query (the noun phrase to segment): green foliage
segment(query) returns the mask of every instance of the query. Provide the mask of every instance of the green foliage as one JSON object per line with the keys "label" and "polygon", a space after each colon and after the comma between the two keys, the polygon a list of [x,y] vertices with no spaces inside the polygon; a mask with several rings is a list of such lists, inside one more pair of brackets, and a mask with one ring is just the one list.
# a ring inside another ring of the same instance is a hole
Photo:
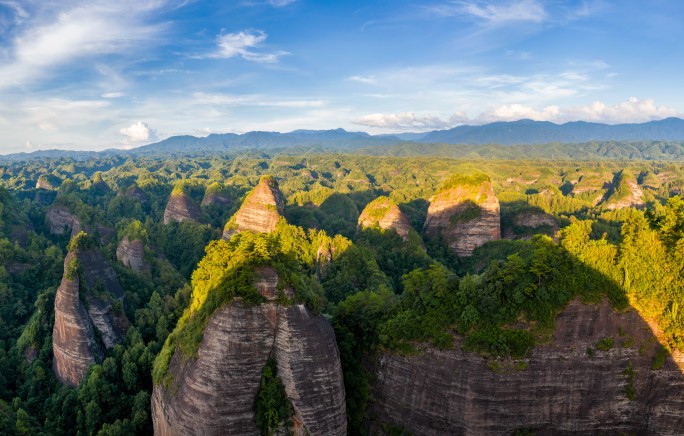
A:
{"label": "green foliage", "polygon": [[634,368],[632,362],[629,362],[623,373],[626,383],[625,389],[625,393],[626,397],[630,400],[634,400],[636,396],[635,379],[636,381],[637,372]]}
{"label": "green foliage", "polygon": [[95,248],[99,245],[98,244],[95,238],[85,232],[81,231],[77,235],[73,237],[68,246],[68,251],[72,252],[85,251]]}
{"label": "green foliage", "polygon": [[467,186],[479,186],[486,182],[490,182],[491,180],[487,174],[478,170],[472,169],[471,170],[460,174],[456,174],[451,176],[441,185],[440,190],[446,190],[458,187]]}
{"label": "green foliage", "polygon": [[656,370],[661,369],[664,365],[669,354],[668,350],[665,347],[659,346],[655,352],[651,362],[651,369]]}
{"label": "green foliage", "polygon": [[284,386],[277,374],[277,365],[276,361],[273,357],[269,357],[266,364],[263,369],[258,392],[255,403],[255,418],[257,426],[260,430],[262,435],[270,436],[284,430],[290,429],[292,425],[293,408],[291,403],[285,392]]}
{"label": "green foliage", "polygon": [[596,342],[595,348],[601,351],[608,351],[613,348],[614,344],[614,339],[610,337],[608,337],[601,339],[597,344]]}

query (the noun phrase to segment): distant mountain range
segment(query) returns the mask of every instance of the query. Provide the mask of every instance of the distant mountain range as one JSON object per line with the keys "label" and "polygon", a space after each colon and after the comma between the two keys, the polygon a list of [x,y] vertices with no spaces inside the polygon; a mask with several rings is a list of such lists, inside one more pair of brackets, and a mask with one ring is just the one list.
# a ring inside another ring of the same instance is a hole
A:
{"label": "distant mountain range", "polygon": [[[350,132],[343,129],[325,130],[297,130],[287,133],[254,131],[241,134],[212,134],[206,137],[175,136],[156,143],[143,146],[130,150],[107,150],[98,153],[94,152],[49,150],[0,156],[0,161],[62,158],[87,159],[95,156],[124,155],[140,156],[166,154],[172,155],[229,153],[279,151],[300,152],[349,152],[361,149],[372,149],[374,154],[381,153],[386,146],[388,154],[396,153],[399,146],[403,152],[410,149],[412,155],[419,154],[422,146],[434,153],[435,147],[422,144],[438,144],[441,151],[451,143],[454,149],[465,146],[497,145],[518,146],[548,144],[579,144],[597,142],[617,142],[611,147],[620,147],[619,143],[631,143],[647,141],[684,141],[684,120],[679,118],[669,118],[661,120],[637,124],[622,124],[612,125],[579,121],[559,124],[529,120],[522,120],[511,122],[498,122],[476,126],[465,125],[446,130],[438,130],[426,133],[404,133],[392,135],[373,135],[363,132]],[[631,157],[635,159],[649,159],[648,155]],[[535,146],[535,154],[543,153],[543,149]],[[475,149],[476,154],[483,154]]]}

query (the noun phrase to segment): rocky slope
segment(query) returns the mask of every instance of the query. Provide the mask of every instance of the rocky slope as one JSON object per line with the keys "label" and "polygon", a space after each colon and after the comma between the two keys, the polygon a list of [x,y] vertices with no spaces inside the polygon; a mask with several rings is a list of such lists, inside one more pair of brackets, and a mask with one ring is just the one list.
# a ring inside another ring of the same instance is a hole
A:
{"label": "rocky slope", "polygon": [[120,306],[124,297],[123,291],[114,271],[98,250],[93,249],[71,251],[65,259],[63,279],[55,297],[55,322],[53,330],[53,369],[58,379],[71,386],[77,386],[85,375],[90,364],[101,361],[105,349],[110,348],[122,341],[128,322],[125,316],[116,306]]}
{"label": "rocky slope", "polygon": [[[538,346],[517,367],[513,362],[487,360],[476,353],[467,353],[460,350],[460,341],[456,341],[454,350],[443,351],[428,349],[424,354],[408,357],[387,354],[380,358],[376,369],[371,416],[376,416],[376,423],[391,423],[417,434],[433,435],[444,434],[487,435],[513,434],[518,430],[533,431],[536,435],[557,434],[679,434],[684,426],[684,399],[681,395],[684,379],[680,367],[684,367],[684,357],[679,354],[668,358],[661,369],[652,369],[652,359],[658,344],[648,326],[635,311],[616,314],[606,302],[596,305],[586,305],[575,300],[558,317],[553,342]],[[614,341],[609,346],[607,337]]]}
{"label": "rocky slope", "polygon": [[148,203],[149,199],[146,193],[136,185],[131,185],[123,194],[127,197],[136,199],[142,203]]}
{"label": "rocky slope", "polygon": [[135,271],[139,272],[144,271],[149,271],[151,265],[145,261],[145,249],[144,244],[140,239],[129,240],[128,236],[124,236],[117,247],[116,254],[117,259],[122,262],[125,266],[129,267]]}
{"label": "rocky slope", "polygon": [[201,216],[201,212],[197,204],[187,195],[181,192],[179,193],[174,191],[171,196],[164,211],[163,223],[167,224],[173,221],[180,222],[187,220],[197,222]]}
{"label": "rocky slope", "polygon": [[642,198],[643,192],[637,181],[636,177],[630,172],[625,170],[616,175],[613,186],[607,194],[603,202],[603,206],[607,209],[613,210],[631,207],[644,207],[644,202]]}
{"label": "rocky slope", "polygon": [[364,228],[378,226],[382,229],[387,230],[393,230],[406,241],[409,239],[409,233],[412,229],[410,224],[407,218],[396,203],[387,197],[379,197],[366,206],[359,217],[358,222],[359,228]]}
{"label": "rocky slope", "polygon": [[46,218],[51,234],[58,235],[62,235],[66,232],[71,232],[71,235],[77,235],[82,229],[79,219],[64,206],[53,206],[47,211]]}
{"label": "rocky slope", "polygon": [[312,315],[303,305],[282,306],[275,303],[278,275],[273,269],[266,267],[255,270],[255,286],[269,301],[257,306],[247,305],[238,300],[219,309],[211,316],[206,327],[196,360],[182,358],[179,351],[175,352],[169,367],[173,379],[168,386],[155,385],[152,400],[152,413],[156,435],[215,434],[259,435],[254,416],[254,403],[259,387],[262,370],[269,356],[274,356],[278,365],[278,372],[294,410],[292,431],[296,435],[346,435],[346,416],[344,387],[339,355],[333,330],[324,317]]}
{"label": "rocky slope", "polygon": [[285,201],[276,181],[270,177],[262,177],[259,183],[247,197],[236,214],[231,219],[227,224],[224,230],[223,239],[229,240],[234,233],[247,230],[264,233],[274,231],[278,221],[284,213]]}
{"label": "rocky slope", "polygon": [[426,221],[424,225],[424,230],[430,237],[441,237],[453,252],[460,256],[471,256],[474,249],[489,241],[501,239],[499,202],[494,193],[491,183],[487,177],[473,176],[459,176],[446,182],[443,188],[431,199]]}

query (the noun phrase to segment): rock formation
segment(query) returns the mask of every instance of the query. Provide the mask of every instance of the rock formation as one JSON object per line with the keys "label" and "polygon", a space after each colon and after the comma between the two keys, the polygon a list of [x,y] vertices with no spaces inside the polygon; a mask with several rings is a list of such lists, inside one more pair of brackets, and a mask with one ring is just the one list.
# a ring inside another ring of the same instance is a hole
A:
{"label": "rock formation", "polygon": [[165,208],[163,222],[167,224],[173,221],[180,222],[187,220],[194,222],[197,222],[201,216],[201,211],[195,202],[185,193],[174,190]]}
{"label": "rock formation", "polygon": [[636,177],[630,171],[624,170],[616,175],[615,180],[611,189],[607,194],[603,202],[604,208],[612,210],[630,207],[641,207],[645,205],[642,199],[643,192],[637,181]]}
{"label": "rock formation", "polygon": [[196,359],[184,359],[176,349],[168,370],[174,379],[167,386],[155,384],[152,401],[152,411],[155,435],[215,434],[252,435],[259,434],[254,415],[254,406],[260,383],[261,373],[270,355],[277,360],[278,372],[294,410],[292,431],[296,435],[346,435],[346,416],[344,386],[339,355],[333,330],[324,318],[312,314],[302,305],[282,306],[276,303],[278,275],[270,266],[255,269],[255,286],[269,301],[260,305],[248,305],[239,300],[223,306],[209,318]]}
{"label": "rock formation", "polygon": [[231,197],[223,190],[221,184],[215,183],[208,186],[205,191],[205,194],[201,203],[201,207],[207,207],[215,205],[220,207],[224,207],[229,205],[233,202]]}
{"label": "rock formation", "polygon": [[149,199],[146,193],[136,185],[131,185],[123,194],[127,197],[136,199],[142,203],[148,203]]}
{"label": "rock formation", "polygon": [[366,206],[359,217],[358,222],[359,228],[378,226],[382,229],[387,230],[393,229],[406,242],[409,238],[409,233],[412,229],[410,223],[397,204],[387,197],[382,196],[376,199]]}
{"label": "rock formation", "polygon": [[67,231],[71,232],[71,236],[78,234],[82,229],[79,219],[74,215],[64,206],[54,206],[49,209],[46,215],[47,222],[50,230],[50,233],[56,235],[62,235]]}
{"label": "rock formation", "polygon": [[426,234],[432,237],[441,237],[449,247],[459,256],[471,256],[474,249],[489,241],[501,239],[499,202],[495,195],[489,178],[483,174],[472,176],[456,176],[447,181],[439,192],[431,199],[424,228]]}
{"label": "rock formation", "polygon": [[105,350],[122,341],[128,322],[121,309],[124,296],[123,291],[114,271],[96,248],[72,250],[65,258],[63,279],[55,297],[55,322],[53,330],[53,369],[58,379],[71,386],[77,386],[86,374],[90,365],[101,361]]}
{"label": "rock formation", "polygon": [[284,209],[285,201],[276,181],[270,177],[262,177],[259,183],[247,197],[236,214],[231,219],[227,224],[224,230],[223,239],[228,240],[234,233],[247,230],[264,233],[274,231],[278,221],[284,213]]}
{"label": "rock formation", "polygon": [[549,344],[537,346],[518,366],[508,361],[489,361],[475,353],[466,353],[460,349],[460,340],[456,340],[454,349],[444,351],[429,349],[423,354],[414,356],[382,355],[377,365],[372,395],[374,401],[370,413],[378,423],[396,425],[416,434],[432,435],[445,434],[484,435],[514,434],[519,430],[526,430],[538,435],[555,434],[648,434],[671,435],[680,434],[684,424],[684,377],[678,365],[684,368],[684,356],[678,353],[659,369],[652,369],[652,358],[658,345],[648,326],[635,311],[615,313],[607,302],[596,305],[586,305],[574,300],[557,318],[554,340]]}
{"label": "rock formation", "polygon": [[118,260],[122,262],[126,266],[137,272],[146,271],[150,271],[150,264],[145,261],[145,250],[144,243],[138,239],[131,240],[125,235],[117,246],[116,255]]}
{"label": "rock formation", "polygon": [[36,189],[54,190],[58,188],[61,182],[56,176],[43,174],[38,179],[36,183]]}
{"label": "rock formation", "polygon": [[[506,238],[515,240],[516,236],[523,239],[532,237],[533,233],[541,233],[534,230],[543,227],[550,230],[550,233],[545,233],[554,238],[559,229],[559,227],[553,216],[540,210],[525,210],[516,214],[513,218],[512,223],[514,228],[508,228],[505,230]],[[515,227],[519,228],[530,229],[532,233],[525,231],[522,235],[516,235],[514,229]]]}

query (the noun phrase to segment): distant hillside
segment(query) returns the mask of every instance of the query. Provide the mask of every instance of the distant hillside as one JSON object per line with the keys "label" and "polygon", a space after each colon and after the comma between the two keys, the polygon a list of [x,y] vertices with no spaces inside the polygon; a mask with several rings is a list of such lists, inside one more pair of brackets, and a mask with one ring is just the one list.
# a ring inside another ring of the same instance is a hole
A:
{"label": "distant hillside", "polygon": [[668,118],[663,120],[647,122],[640,124],[622,124],[612,125],[580,121],[561,124],[528,120],[522,120],[511,122],[498,122],[477,126],[464,125],[448,130],[434,131],[415,141],[423,143],[470,144],[499,144],[503,145],[526,144],[567,143],[578,143],[594,141],[673,141],[684,140],[684,120],[677,118]]}

